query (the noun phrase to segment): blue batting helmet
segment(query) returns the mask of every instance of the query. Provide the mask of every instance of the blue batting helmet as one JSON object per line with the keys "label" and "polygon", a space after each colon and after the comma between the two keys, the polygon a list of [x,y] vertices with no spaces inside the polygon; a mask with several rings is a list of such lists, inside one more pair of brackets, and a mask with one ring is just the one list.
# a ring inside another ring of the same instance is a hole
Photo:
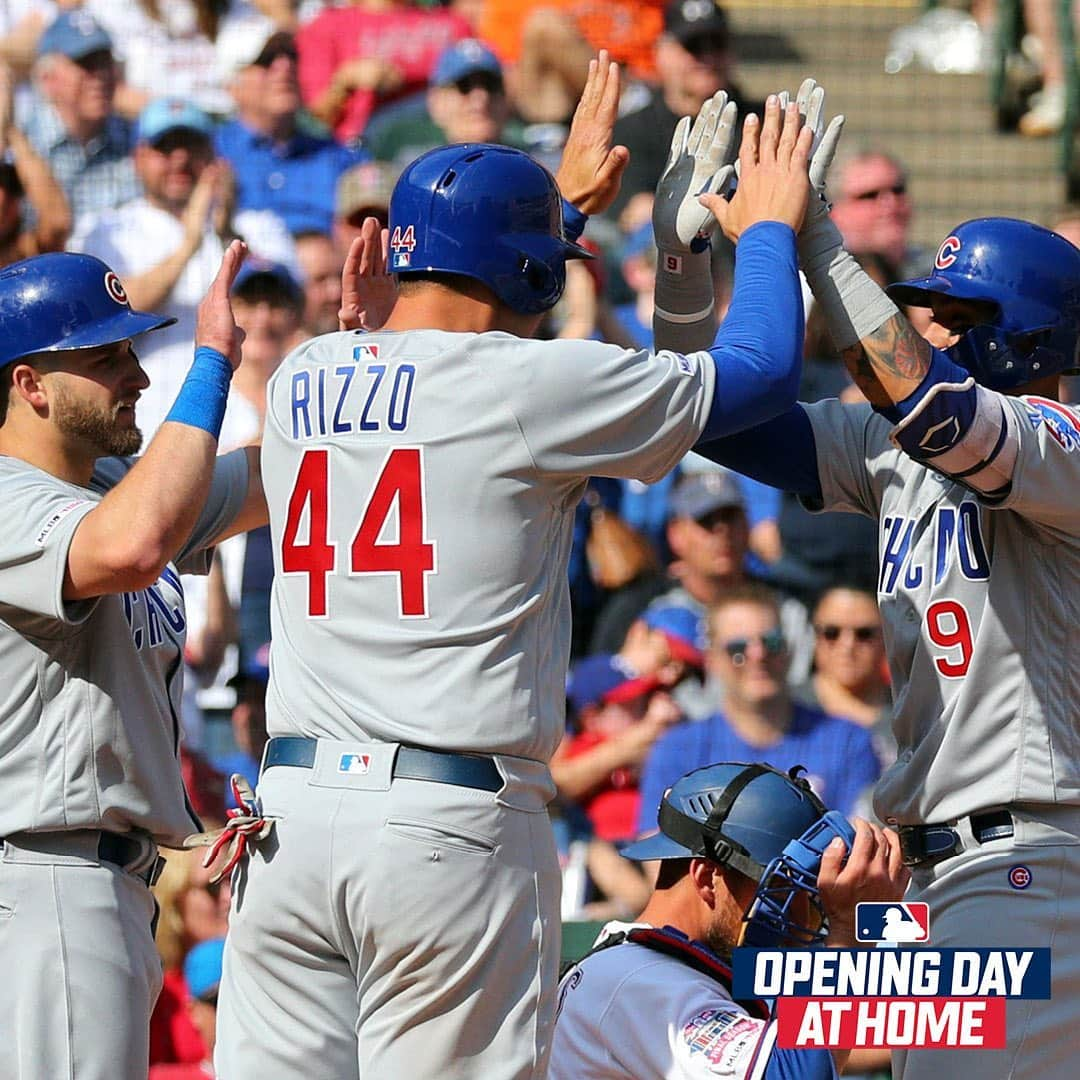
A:
{"label": "blue batting helmet", "polygon": [[1073,371],[1080,365],[1080,249],[1052,231],[1022,220],[988,217],[961,223],[941,244],[929,276],[893,284],[886,290],[897,303],[927,307],[934,293],[962,299],[989,302],[997,308],[992,322],[971,329],[949,352],[951,358],[970,372],[980,384],[999,390],[1010,390],[1045,376]]}
{"label": "blue batting helmet", "polygon": [[17,262],[0,270],[0,367],[34,354],[93,348],[116,343],[175,323],[177,319],[132,310],[119,278],[103,261],[86,254],[50,253]]}
{"label": "blue batting helmet", "polygon": [[389,206],[390,270],[399,275],[438,271],[463,275],[484,283],[510,309],[525,315],[547,312],[559,299],[565,286],[565,261],[569,258],[591,258],[589,252],[564,238],[561,194],[550,172],[522,151],[502,146],[480,143],[452,145],[431,150],[407,166],[395,185]]}
{"label": "blue batting helmet", "polygon": [[[826,923],[817,893],[816,879],[824,847],[837,835],[844,837],[850,849],[853,831],[841,814],[829,812],[795,768],[786,774],[766,764],[722,763],[694,770],[666,791],[657,814],[660,832],[622,848],[622,855],[637,861],[702,858],[738,871],[759,885],[745,915],[744,943],[764,948],[792,941],[815,942],[824,937]],[[796,921],[795,900],[805,895],[814,914],[807,924]]]}

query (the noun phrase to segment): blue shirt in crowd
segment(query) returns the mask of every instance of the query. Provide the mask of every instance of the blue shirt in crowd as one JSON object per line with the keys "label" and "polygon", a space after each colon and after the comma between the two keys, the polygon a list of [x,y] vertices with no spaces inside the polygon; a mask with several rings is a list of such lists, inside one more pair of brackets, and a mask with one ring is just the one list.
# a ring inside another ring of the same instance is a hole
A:
{"label": "blue shirt in crowd", "polygon": [[237,119],[222,124],[215,134],[216,152],[229,161],[236,176],[238,210],[272,210],[280,216],[291,233],[312,232],[329,233],[333,223],[337,182],[342,172],[354,165],[369,160],[371,156],[362,149],[346,147],[333,140],[298,131],[287,141],[279,142],[248,128]]}
{"label": "blue shirt in crowd", "polygon": [[779,742],[765,749],[749,745],[733,729],[721,712],[700,722],[685,722],[671,729],[654,744],[643,771],[640,786],[639,832],[651,832],[657,829],[657,811],[665,790],[685,774],[697,768],[725,761],[749,762],[762,761],[784,770],[797,765],[805,766],[808,780],[826,805],[849,816],[867,787],[876,781],[881,771],[870,732],[855,723],[794,703],[791,725]]}

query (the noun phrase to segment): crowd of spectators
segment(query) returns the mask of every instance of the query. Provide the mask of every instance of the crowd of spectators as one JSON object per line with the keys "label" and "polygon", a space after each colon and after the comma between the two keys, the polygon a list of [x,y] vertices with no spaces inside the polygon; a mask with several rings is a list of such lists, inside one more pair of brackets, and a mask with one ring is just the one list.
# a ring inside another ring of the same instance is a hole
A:
{"label": "crowd of spectators", "polygon": [[[736,45],[726,12],[713,0],[584,0],[407,2],[402,0],[11,0],[0,15],[0,264],[63,248],[96,254],[117,271],[133,306],[172,315],[178,322],[142,344],[139,357],[152,382],[138,404],[139,425],[148,439],[167,414],[190,360],[196,310],[232,237],[242,236],[253,253],[234,286],[235,319],[247,334],[220,441],[223,450],[259,438],[267,381],[294,344],[336,329],[345,251],[368,216],[385,223],[393,181],[403,165],[431,147],[458,141],[504,141],[556,166],[590,55],[601,45],[623,64],[628,79],[615,136],[632,154],[620,198],[585,237],[602,258],[567,267],[567,291],[541,332],[650,349],[655,254],[650,221],[652,196],[676,122],[722,88],[751,110],[737,82]],[[780,768],[801,764],[829,807],[866,814],[868,789],[896,752],[888,734],[889,686],[876,599],[876,538],[874,525],[848,514],[813,515],[796,500],[690,455],[674,473],[653,486],[595,478],[579,508],[570,583],[575,616],[566,737],[552,764],[559,795],[553,808],[565,868],[564,917],[637,912],[649,890],[637,867],[618,859],[615,845],[653,826],[664,787],[693,767],[721,760],[766,760]],[[193,803],[211,825],[232,805],[225,778],[236,771],[255,784],[263,744],[273,558],[266,529],[223,543],[209,579],[184,579],[189,619],[183,759]],[[152,1077],[210,1076],[214,1009],[228,909],[228,882],[211,885],[192,852],[176,852],[157,890],[166,985],[155,1016]],[[833,171],[833,215],[852,250],[882,282],[920,271],[929,256],[910,242],[912,208],[904,166],[885,147],[851,147]],[[859,397],[814,311],[809,313],[802,399]],[[733,253],[720,240],[713,251],[718,313],[726,309]],[[1061,214],[1060,231],[1078,239],[1077,215]]]}

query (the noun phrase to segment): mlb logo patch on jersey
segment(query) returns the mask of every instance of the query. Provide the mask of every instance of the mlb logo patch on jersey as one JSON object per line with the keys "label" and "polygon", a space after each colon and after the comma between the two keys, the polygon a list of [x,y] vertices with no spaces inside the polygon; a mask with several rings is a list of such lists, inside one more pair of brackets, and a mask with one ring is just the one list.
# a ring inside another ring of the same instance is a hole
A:
{"label": "mlb logo patch on jersey", "polygon": [[1065,451],[1070,453],[1080,449],[1080,419],[1072,410],[1053,400],[1039,397],[1025,397],[1025,402],[1032,428],[1037,429],[1040,424],[1045,424],[1048,433]]}
{"label": "mlb logo patch on jersey", "polygon": [[892,903],[861,902],[856,904],[856,935],[859,942],[922,943],[929,941],[929,913],[928,904],[923,902]]}
{"label": "mlb logo patch on jersey", "polygon": [[677,360],[677,367],[680,373],[686,376],[691,376],[697,371],[697,362],[691,357],[683,354],[679,354]]}
{"label": "mlb logo patch on jersey", "polygon": [[371,755],[366,753],[343,753],[340,758],[338,768],[339,773],[362,775],[366,774],[370,771],[371,763]]}
{"label": "mlb logo patch on jersey", "polygon": [[354,360],[361,362],[372,360],[378,361],[380,345],[376,344],[361,344],[354,347]]}

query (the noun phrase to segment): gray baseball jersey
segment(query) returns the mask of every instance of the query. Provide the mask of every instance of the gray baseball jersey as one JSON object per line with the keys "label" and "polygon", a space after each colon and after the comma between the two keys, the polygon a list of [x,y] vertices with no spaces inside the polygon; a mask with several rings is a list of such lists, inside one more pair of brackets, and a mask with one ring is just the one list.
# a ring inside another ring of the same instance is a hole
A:
{"label": "gray baseball jersey", "polygon": [[469,334],[427,330],[405,333],[338,333],[313,339],[290,354],[271,380],[262,460],[277,563],[272,602],[273,645],[267,711],[269,733],[343,739],[360,737],[548,760],[563,732],[564,685],[570,628],[567,568],[575,509],[590,474],[656,480],[671,469],[700,436],[710,409],[716,368],[709,355],[648,354],[593,342],[523,340],[503,333]]}
{"label": "gray baseball jersey", "polygon": [[814,430],[824,509],[858,512],[879,519],[879,600],[892,675],[899,757],[875,789],[875,807],[881,819],[913,824],[949,821],[984,808],[1016,803],[1080,803],[1080,676],[1076,664],[1076,627],[1080,619],[1080,420],[1077,410],[1038,398],[1000,397],[1009,418],[1007,437],[1014,441],[1016,454],[1009,496],[991,505],[975,492],[913,461],[890,443],[891,424],[866,406],[845,406],[834,400],[804,406]]}
{"label": "gray baseball jersey", "polygon": [[205,544],[237,515],[246,492],[248,476],[244,451],[219,457],[207,503],[184,549],[149,589],[65,604],[62,592],[69,548],[79,523],[124,476],[133,462],[114,458],[99,460],[90,489],[70,484],[17,459],[0,457],[0,497],[6,519],[0,542],[0,729],[0,837],[22,832],[98,828],[118,832],[143,829],[165,845],[176,846],[200,824],[189,807],[177,763],[182,657],[186,625],[178,570],[206,573],[209,564]]}

